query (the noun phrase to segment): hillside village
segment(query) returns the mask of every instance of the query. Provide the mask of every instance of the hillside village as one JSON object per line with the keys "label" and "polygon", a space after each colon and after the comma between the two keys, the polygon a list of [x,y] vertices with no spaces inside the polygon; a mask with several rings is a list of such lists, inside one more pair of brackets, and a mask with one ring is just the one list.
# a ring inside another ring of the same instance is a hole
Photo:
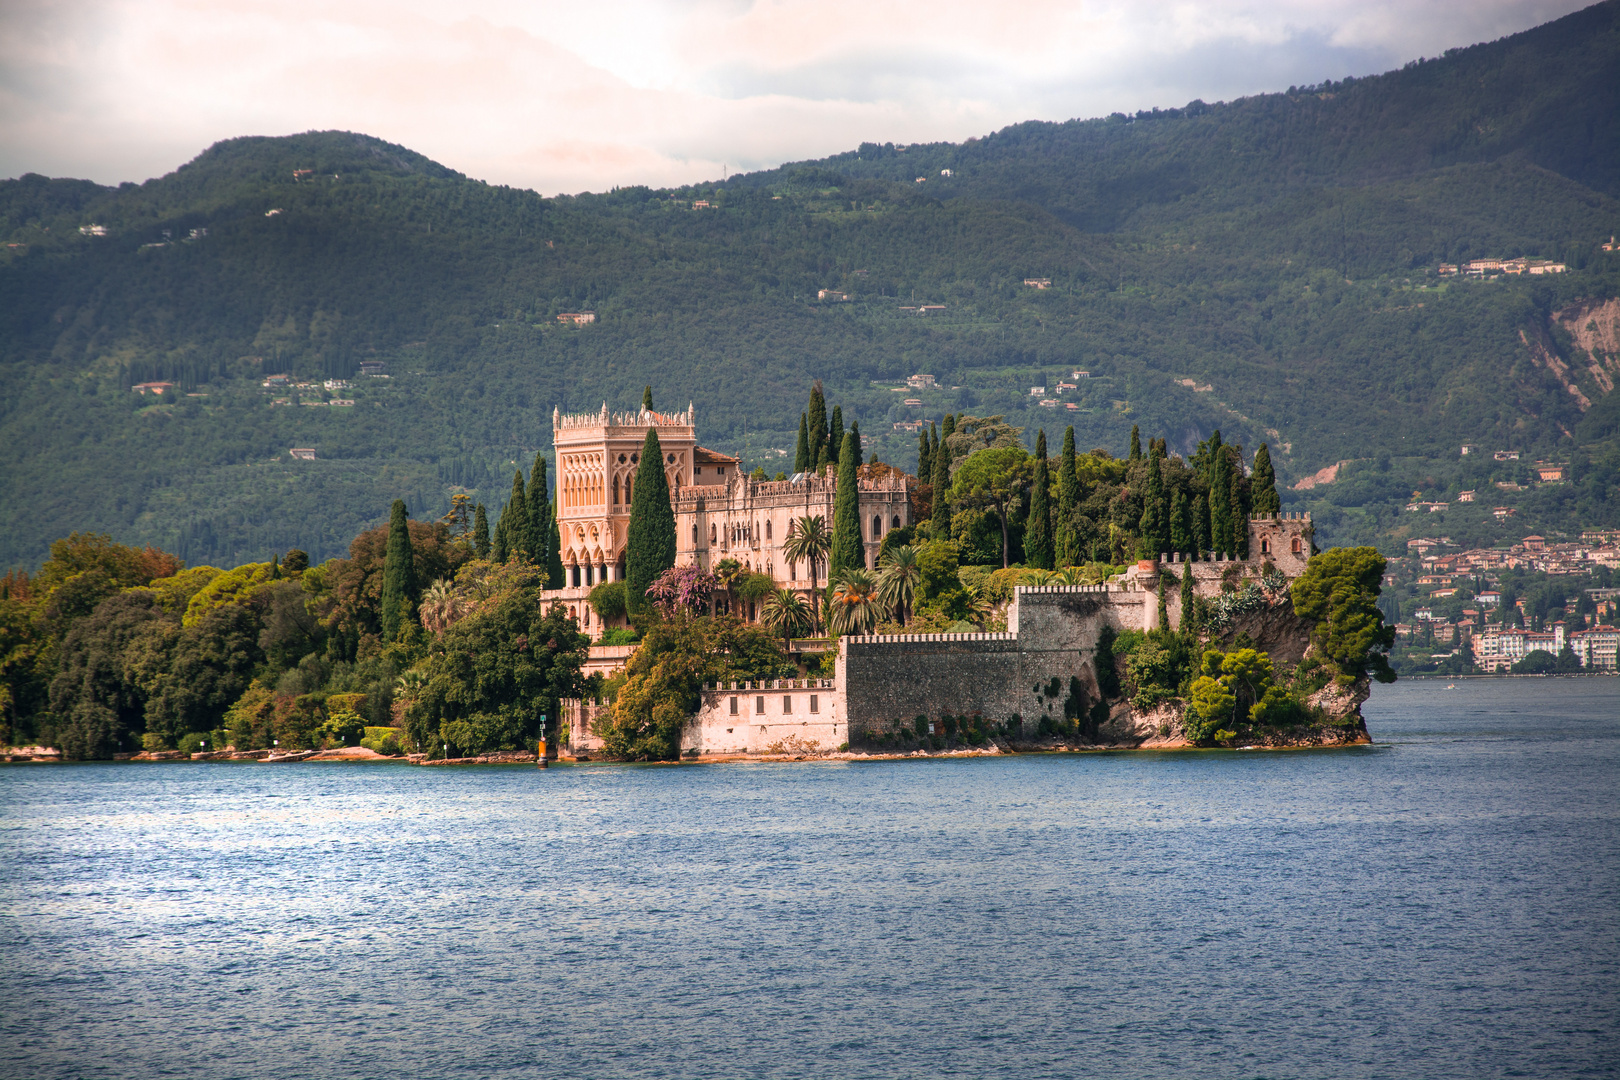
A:
{"label": "hillside village", "polygon": [[1533,534],[1505,548],[1459,550],[1446,536],[1408,540],[1408,556],[1391,560],[1384,579],[1386,615],[1394,617],[1397,660],[1406,652],[1409,673],[1425,667],[1451,674],[1509,671],[1537,650],[1563,659],[1567,670],[1616,673],[1620,631],[1616,626],[1620,589],[1614,585],[1620,568],[1620,530],[1591,530],[1573,542],[1552,541]]}

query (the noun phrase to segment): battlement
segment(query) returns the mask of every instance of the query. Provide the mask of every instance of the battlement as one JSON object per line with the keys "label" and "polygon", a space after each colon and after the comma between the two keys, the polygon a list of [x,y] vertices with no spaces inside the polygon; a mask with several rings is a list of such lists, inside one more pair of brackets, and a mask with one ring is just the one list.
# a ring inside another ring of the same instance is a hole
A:
{"label": "battlement", "polygon": [[667,414],[651,410],[640,410],[636,412],[610,412],[604,402],[599,413],[562,414],[558,408],[554,408],[553,423],[554,432],[572,429],[602,430],[613,427],[624,428],[691,428],[695,426],[695,410],[691,403],[684,413]]}

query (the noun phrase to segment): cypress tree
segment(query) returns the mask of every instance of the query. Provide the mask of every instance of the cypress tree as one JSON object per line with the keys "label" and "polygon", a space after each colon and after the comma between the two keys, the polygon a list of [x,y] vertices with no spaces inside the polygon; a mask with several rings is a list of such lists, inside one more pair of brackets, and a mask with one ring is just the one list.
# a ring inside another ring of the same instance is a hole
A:
{"label": "cypress tree", "polygon": [[1167,544],[1163,480],[1158,456],[1150,455],[1147,484],[1143,500],[1143,511],[1139,520],[1139,558],[1158,558]]}
{"label": "cypress tree", "polygon": [[548,514],[548,560],[546,566],[548,575],[546,587],[553,589],[562,588],[564,583],[564,572],[560,556],[560,532],[554,510]]}
{"label": "cypress tree", "polygon": [[1275,485],[1276,478],[1267,444],[1262,443],[1256,452],[1251,480],[1253,513],[1256,517],[1275,515],[1280,512],[1280,498]]}
{"label": "cypress tree", "polygon": [[1229,515],[1232,545],[1230,551],[1239,558],[1246,559],[1248,555],[1248,516],[1243,508],[1239,469],[1230,467],[1228,473]]}
{"label": "cypress tree", "polygon": [[865,568],[865,558],[861,540],[862,532],[859,514],[855,435],[846,432],[840,454],[835,499],[828,577],[829,587],[836,580],[840,572],[847,569]]}
{"label": "cypress tree", "polygon": [[853,444],[855,451],[855,464],[857,468],[864,464],[861,438],[858,425],[858,421],[851,423],[850,433],[853,437]]}
{"label": "cypress tree", "polygon": [[1142,456],[1139,429],[1137,425],[1133,425],[1130,436],[1130,444],[1128,460],[1134,462],[1141,460]]}
{"label": "cypress tree", "polygon": [[956,416],[948,413],[944,420],[941,432],[941,443],[946,442],[955,431],[957,424]]}
{"label": "cypress tree", "polygon": [[841,406],[834,406],[830,423],[828,443],[828,459],[830,464],[836,465],[840,463],[844,434]]}
{"label": "cypress tree", "polygon": [[1195,558],[1202,559],[1205,554],[1211,551],[1210,514],[1206,497],[1201,493],[1195,496],[1192,505],[1192,552]]}
{"label": "cypress tree", "polygon": [[810,458],[810,449],[807,428],[807,418],[805,413],[801,413],[801,419],[795,453],[795,473],[803,473],[809,470],[813,463]]}
{"label": "cypress tree", "polygon": [[511,550],[508,537],[508,524],[507,515],[503,507],[495,528],[491,554],[493,561],[500,563],[504,563],[510,558]]}
{"label": "cypress tree", "polygon": [[808,456],[811,468],[817,468],[824,459],[827,437],[827,420],[825,402],[820,381],[816,380],[812,385],[807,412],[808,434],[810,440]]}
{"label": "cypress tree", "polygon": [[413,552],[409,535],[407,509],[404,500],[395,500],[392,505],[390,525],[386,544],[381,599],[381,624],[384,640],[390,642],[396,639],[402,626],[408,621],[416,589]]}
{"label": "cypress tree", "polygon": [[1190,553],[1193,549],[1190,518],[1188,505],[1184,492],[1179,487],[1172,492],[1170,499],[1170,523],[1169,550],[1182,553]]}
{"label": "cypress tree", "polygon": [[502,523],[506,525],[506,538],[509,551],[513,556],[532,559],[530,547],[530,536],[531,520],[527,509],[523,474],[520,469],[515,472],[512,491],[507,505],[502,514]]}
{"label": "cypress tree", "polygon": [[675,520],[663,460],[664,456],[655,427],[646,434],[637,470],[626,543],[626,581],[627,601],[633,611],[644,610],[646,590],[657,576],[674,565],[676,554]]}
{"label": "cypress tree", "polygon": [[486,509],[483,503],[477,503],[475,513],[473,535],[474,551],[478,558],[488,558],[491,550],[491,539]]}
{"label": "cypress tree", "polygon": [[650,390],[650,384],[644,388],[644,393],[641,407],[643,411],[651,411],[653,408],[653,402]]}
{"label": "cypress tree", "polygon": [[916,475],[923,483],[931,480],[931,448],[928,429],[924,426],[919,433],[918,462]]}
{"label": "cypress tree", "polygon": [[1032,567],[1050,570],[1054,568],[1054,552],[1049,491],[1050,485],[1046,438],[1043,429],[1037,435],[1034,470],[1024,542],[1026,562]]}
{"label": "cypress tree", "polygon": [[1217,454],[1212,470],[1212,481],[1209,494],[1210,540],[1211,550],[1219,554],[1231,555],[1234,551],[1231,515],[1229,464],[1224,451]]}
{"label": "cypress tree", "polygon": [[[941,539],[948,538],[951,520],[948,501],[950,482],[950,449],[942,443],[934,451],[932,463],[933,502],[931,519],[934,527],[934,536]],[[945,424],[947,437],[953,425],[953,417],[946,416]]]}
{"label": "cypress tree", "polygon": [[282,576],[279,560],[279,556],[273,554],[270,576],[270,580],[279,580]]}
{"label": "cypress tree", "polygon": [[1066,429],[1062,445],[1059,468],[1058,498],[1054,528],[1055,560],[1057,565],[1068,566],[1078,563],[1081,558],[1071,519],[1079,500],[1079,488],[1074,430],[1072,425]]}
{"label": "cypress tree", "polygon": [[528,535],[531,554],[536,565],[544,568],[547,564],[549,530],[550,506],[547,488],[547,465],[543,454],[537,453],[532,467],[526,494],[526,503],[529,519]]}
{"label": "cypress tree", "polygon": [[824,474],[830,463],[828,460],[828,450],[824,441],[820,446],[815,464],[814,470],[818,475]]}
{"label": "cypress tree", "polygon": [[1195,626],[1194,611],[1194,567],[1189,564],[1183,564],[1180,587],[1180,606],[1181,612],[1179,629],[1185,631]]}

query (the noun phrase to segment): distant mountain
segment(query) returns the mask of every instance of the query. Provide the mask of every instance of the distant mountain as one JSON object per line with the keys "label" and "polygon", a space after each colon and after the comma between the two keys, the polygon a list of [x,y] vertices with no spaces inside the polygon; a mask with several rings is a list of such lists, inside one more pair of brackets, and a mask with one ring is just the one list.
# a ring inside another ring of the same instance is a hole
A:
{"label": "distant mountain", "polygon": [[[297,546],[329,556],[402,495],[417,517],[442,514],[454,489],[498,506],[516,467],[549,445],[551,408],[635,407],[648,383],[661,404],[696,402],[703,441],[773,472],[787,467],[806,388],[818,376],[884,459],[911,465],[916,437],[894,425],[956,411],[1006,413],[1012,422],[1121,451],[1133,423],[1184,450],[1215,428],[1251,449],[1267,440],[1286,484],[1345,460],[1333,483],[1293,495],[1332,539],[1397,543],[1420,525],[1481,539],[1620,521],[1620,303],[1620,255],[1601,247],[1620,226],[1620,0],[1613,0],[1528,32],[1379,75],[1240,100],[1058,124],[1024,123],[964,144],[880,145],[706,185],[551,199],[470,179],[405,148],[345,131],[225,141],[159,180],[113,187],[30,175],[0,183],[0,470],[11,498],[0,509],[0,565],[36,563],[53,536],[88,528],[224,564]],[[1564,265],[1562,273],[1439,277],[1439,264],[1517,257]],[[1400,509],[1416,490],[1436,502],[1467,488],[1495,493],[1416,519]],[[1533,488],[1530,462],[1569,462],[1567,482]],[[895,392],[913,372],[935,374],[941,390]],[[1519,451],[1517,462],[1459,453],[1462,444]],[[589,310],[594,324],[561,325],[558,314]],[[383,361],[388,379],[360,375],[361,361]],[[173,381],[168,399],[131,386]]]}

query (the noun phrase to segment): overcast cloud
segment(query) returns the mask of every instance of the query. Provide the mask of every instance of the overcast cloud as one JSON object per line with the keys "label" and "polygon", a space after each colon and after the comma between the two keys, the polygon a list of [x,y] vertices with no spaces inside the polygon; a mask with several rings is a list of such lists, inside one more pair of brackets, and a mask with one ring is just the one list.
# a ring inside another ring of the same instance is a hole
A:
{"label": "overcast cloud", "polygon": [[1233,97],[1396,67],[1408,60],[1526,29],[1586,6],[1570,0],[1207,0],[1198,3],[1050,0],[998,5],[960,0],[634,0],[616,3],[399,0],[7,0],[0,12],[0,176],[34,172],[115,182],[165,174],[220,138],[334,128],[364,132],[410,147],[471,176],[551,193],[689,182],[850,149],[863,141],[956,141],[1026,119],[1058,120]]}

